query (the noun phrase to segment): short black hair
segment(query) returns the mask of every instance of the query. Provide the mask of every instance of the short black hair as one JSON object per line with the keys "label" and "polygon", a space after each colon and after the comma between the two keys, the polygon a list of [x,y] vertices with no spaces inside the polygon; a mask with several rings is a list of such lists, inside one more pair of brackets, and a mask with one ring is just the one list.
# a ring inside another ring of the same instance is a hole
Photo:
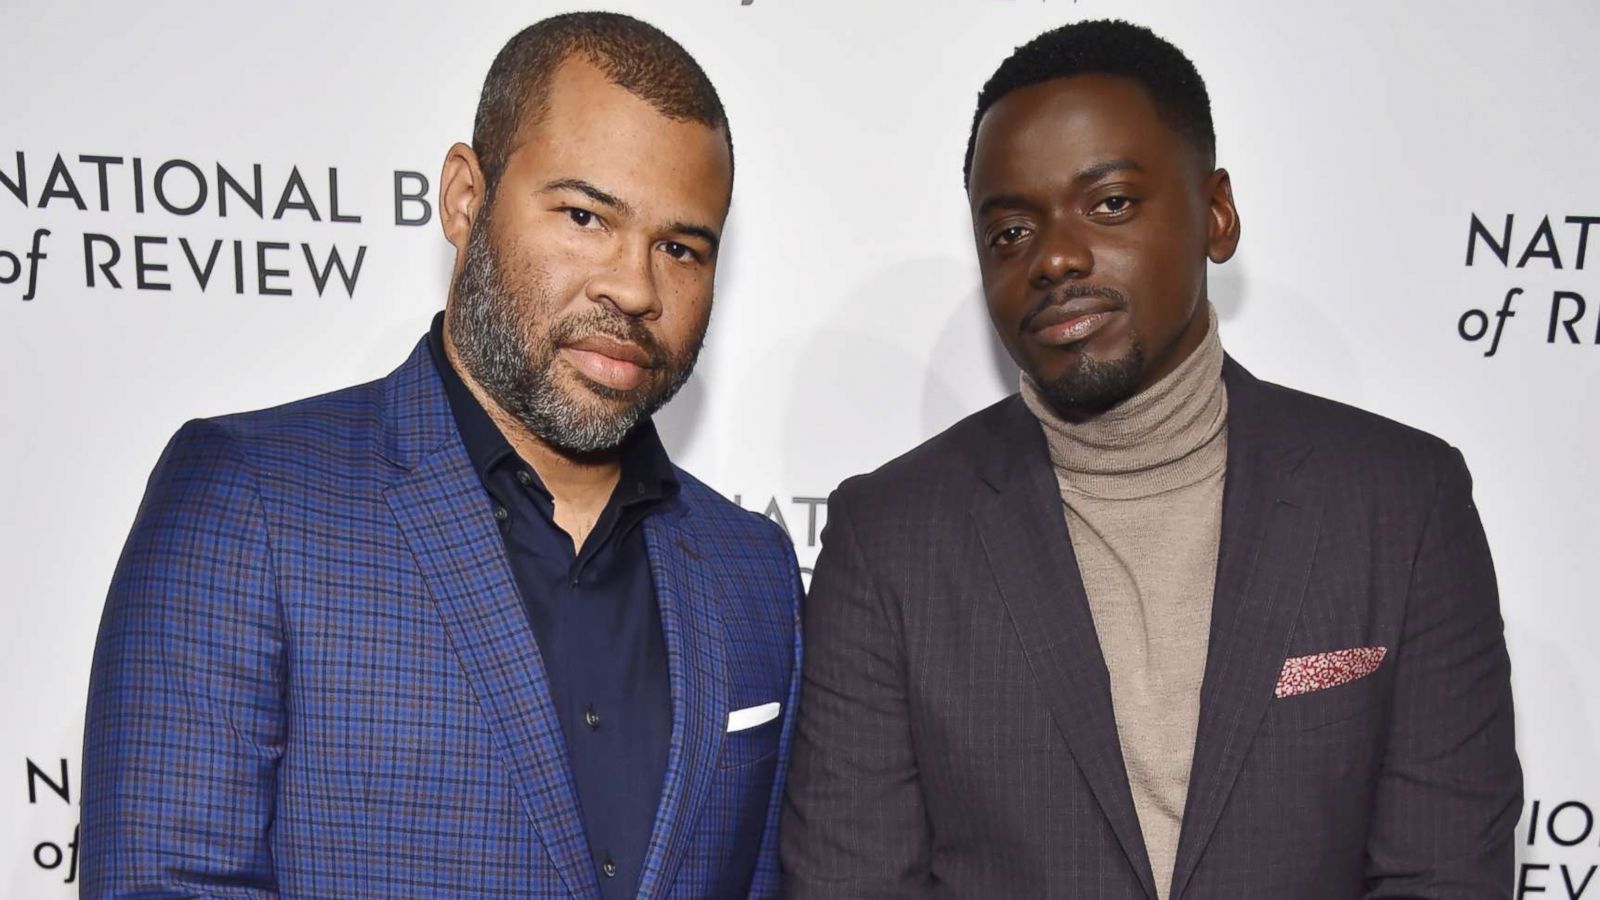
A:
{"label": "short black hair", "polygon": [[1193,143],[1209,166],[1215,162],[1215,136],[1207,90],[1193,63],[1175,46],[1141,26],[1118,20],[1091,20],[1061,26],[1041,34],[1015,50],[994,72],[979,94],[969,136],[963,170],[964,184],[969,184],[977,131],[984,114],[996,103],[1013,91],[1051,80],[1089,74],[1103,74],[1129,78],[1141,84],[1168,125]]}
{"label": "short black hair", "polygon": [[511,38],[496,56],[485,79],[475,119],[472,146],[486,175],[491,196],[520,130],[546,113],[551,80],[562,63],[577,54],[600,69],[613,83],[640,98],[669,119],[696,122],[725,131],[731,160],[732,142],[725,111],[713,84],[693,57],[680,44],[654,26],[620,13],[580,12],[553,16],[530,25]]}

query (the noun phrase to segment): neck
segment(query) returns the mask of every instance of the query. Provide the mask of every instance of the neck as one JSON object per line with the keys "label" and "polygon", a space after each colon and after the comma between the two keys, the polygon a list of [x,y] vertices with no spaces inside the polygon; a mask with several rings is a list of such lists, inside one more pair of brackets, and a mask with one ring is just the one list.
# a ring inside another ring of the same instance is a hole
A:
{"label": "neck", "polygon": [[1180,486],[1208,473],[1219,463],[1227,412],[1226,393],[1221,378],[1223,354],[1213,311],[1206,310],[1206,326],[1199,345],[1158,381],[1104,413],[1082,421],[1070,421],[1052,410],[1035,383],[1024,374],[1021,389],[1024,400],[1044,428],[1053,464],[1065,480],[1092,494],[1103,496],[1140,496]]}
{"label": "neck", "polygon": [[1166,378],[1186,362],[1210,340],[1214,340],[1217,326],[1214,314],[1214,309],[1203,296],[1183,330],[1167,351],[1158,358],[1151,359],[1138,388],[1141,393],[1148,390]]}

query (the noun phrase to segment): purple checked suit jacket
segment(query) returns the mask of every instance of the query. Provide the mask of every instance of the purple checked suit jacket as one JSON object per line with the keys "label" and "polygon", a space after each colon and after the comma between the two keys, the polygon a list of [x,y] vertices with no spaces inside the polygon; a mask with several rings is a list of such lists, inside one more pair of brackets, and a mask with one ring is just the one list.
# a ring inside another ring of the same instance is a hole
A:
{"label": "purple checked suit jacket", "polygon": [[[178,433],[157,465],[111,587],[95,654],[86,725],[82,847],[84,897],[383,898],[588,898],[598,896],[597,878],[541,658],[483,489],[458,434],[425,342],[389,378],[271,410],[192,422]],[[642,526],[667,647],[672,725],[667,769],[637,896],[655,900],[776,896],[778,882],[776,830],[798,678],[799,576],[792,545],[779,529],[680,472],[681,492]],[[783,707],[772,721],[728,733],[730,712],[777,701]]]}
{"label": "purple checked suit jacket", "polygon": [[[1231,409],[1220,554],[1196,748],[1170,899],[1509,898],[1521,783],[1514,743],[1509,674],[1492,564],[1460,454],[1440,440],[1367,413],[1256,380],[1230,359],[1224,371]],[[1157,893],[1125,774],[1108,682],[1040,427],[1016,396],[983,411],[873,474],[848,481],[836,493],[807,605],[804,689],[782,834],[786,892],[792,898],[1156,898]],[[1334,676],[1303,658],[1334,661]]]}

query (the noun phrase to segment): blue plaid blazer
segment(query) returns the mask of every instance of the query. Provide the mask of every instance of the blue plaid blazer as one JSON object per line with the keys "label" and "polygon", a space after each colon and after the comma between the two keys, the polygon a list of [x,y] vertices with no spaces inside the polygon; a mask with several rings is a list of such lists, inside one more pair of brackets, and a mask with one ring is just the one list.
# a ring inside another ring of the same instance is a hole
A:
{"label": "blue plaid blazer", "polygon": [[[563,742],[536,645],[479,480],[471,467],[425,344],[421,345],[386,379],[270,410],[187,423],[158,462],[113,580],[97,640],[86,721],[82,813],[83,897],[593,897],[599,894]],[[792,545],[777,525],[737,507],[681,471],[682,489],[666,510],[646,520],[645,537],[667,645],[673,721],[668,765],[639,889],[641,898],[769,897],[777,894],[777,826],[796,700],[800,582]],[[778,720],[728,734],[729,712],[774,701],[783,704]]]}

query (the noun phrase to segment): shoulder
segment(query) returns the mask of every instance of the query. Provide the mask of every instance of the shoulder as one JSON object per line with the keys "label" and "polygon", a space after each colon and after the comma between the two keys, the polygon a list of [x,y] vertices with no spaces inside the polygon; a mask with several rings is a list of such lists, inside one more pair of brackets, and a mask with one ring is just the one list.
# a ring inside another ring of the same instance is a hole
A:
{"label": "shoulder", "polygon": [[382,429],[383,381],[374,381],[269,408],[199,420],[190,425],[211,430],[235,444],[238,450],[264,471],[278,473],[314,467],[359,449],[370,449],[379,438]]}
{"label": "shoulder", "polygon": [[339,503],[363,489],[355,484],[378,470],[370,464],[381,443],[381,383],[374,382],[267,409],[191,420],[172,436],[151,474],[139,517],[145,518],[154,513],[179,511],[212,519],[230,509],[252,508],[255,515],[281,508],[281,501],[293,498]]}
{"label": "shoulder", "polygon": [[1257,424],[1312,450],[1311,457],[1321,465],[1342,469],[1380,471],[1396,468],[1434,467],[1460,457],[1453,447],[1443,439],[1418,428],[1354,406],[1270,382],[1253,379],[1248,387],[1251,416]]}
{"label": "shoulder", "polygon": [[1471,480],[1461,453],[1448,442],[1428,432],[1357,407],[1244,375],[1230,382],[1230,427],[1266,435],[1271,444],[1295,448],[1293,469],[1304,482],[1319,489],[1330,514],[1340,509],[1357,518],[1385,522],[1394,528],[1419,527],[1427,512],[1440,502],[1470,502]]}
{"label": "shoulder", "polygon": [[830,516],[835,507],[848,507],[852,516],[873,515],[917,520],[969,507],[984,484],[984,473],[993,471],[1013,454],[1044,453],[1042,432],[1016,394],[968,416],[905,453],[870,472],[845,480],[830,501]]}
{"label": "shoulder", "polygon": [[169,443],[158,466],[158,476],[163,470],[200,473],[230,469],[251,479],[264,495],[291,486],[323,488],[346,480],[354,473],[367,469],[381,444],[383,413],[382,382],[372,382],[266,409],[193,420],[185,424]]}

